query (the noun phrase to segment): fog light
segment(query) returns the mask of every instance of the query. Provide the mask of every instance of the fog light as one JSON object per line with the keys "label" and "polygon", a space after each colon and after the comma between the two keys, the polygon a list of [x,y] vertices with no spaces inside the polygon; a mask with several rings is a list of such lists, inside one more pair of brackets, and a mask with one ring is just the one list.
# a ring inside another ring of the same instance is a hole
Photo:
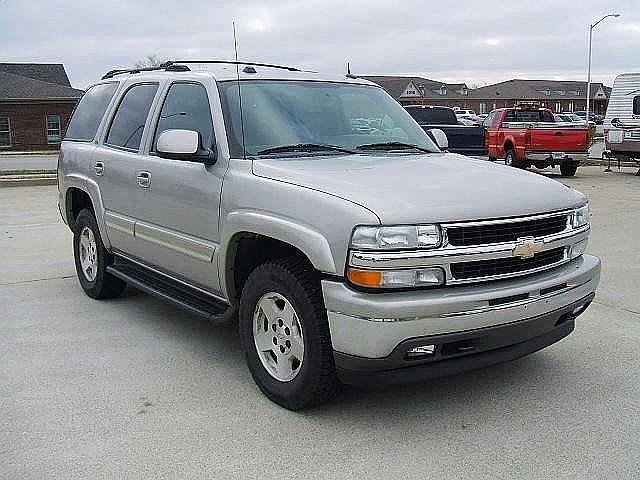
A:
{"label": "fog light", "polygon": [[587,308],[588,304],[583,304],[573,309],[571,313],[575,316],[579,315],[581,313]]}
{"label": "fog light", "polygon": [[406,356],[408,358],[417,358],[429,356],[434,355],[436,347],[435,345],[422,345],[413,348],[407,351]]}

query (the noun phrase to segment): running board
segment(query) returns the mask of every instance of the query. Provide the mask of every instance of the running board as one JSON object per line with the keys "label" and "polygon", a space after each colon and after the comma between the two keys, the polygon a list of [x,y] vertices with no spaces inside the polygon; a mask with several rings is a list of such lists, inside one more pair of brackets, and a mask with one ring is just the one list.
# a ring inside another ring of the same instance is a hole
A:
{"label": "running board", "polygon": [[191,313],[204,318],[214,324],[224,324],[232,322],[235,316],[235,309],[206,293],[178,282],[165,275],[155,272],[121,257],[116,257],[114,264],[106,267],[108,273],[124,281],[128,284],[144,292],[167,301]]}

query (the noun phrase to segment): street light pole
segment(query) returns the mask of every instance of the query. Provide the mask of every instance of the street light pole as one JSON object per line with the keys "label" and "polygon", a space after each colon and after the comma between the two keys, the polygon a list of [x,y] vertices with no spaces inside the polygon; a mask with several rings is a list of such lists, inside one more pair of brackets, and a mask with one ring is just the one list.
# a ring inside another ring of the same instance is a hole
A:
{"label": "street light pole", "polygon": [[590,25],[589,30],[588,62],[587,84],[586,99],[586,120],[587,126],[589,121],[590,103],[591,72],[592,52],[592,36],[594,28],[600,23],[607,18],[611,17],[616,18],[620,16],[620,14],[609,14],[604,16],[599,20],[593,24]]}

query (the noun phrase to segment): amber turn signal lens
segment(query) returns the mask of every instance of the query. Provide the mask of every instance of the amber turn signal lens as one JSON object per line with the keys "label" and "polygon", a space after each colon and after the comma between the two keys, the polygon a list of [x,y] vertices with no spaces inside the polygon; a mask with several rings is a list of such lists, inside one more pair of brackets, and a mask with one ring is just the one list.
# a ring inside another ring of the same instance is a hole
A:
{"label": "amber turn signal lens", "polygon": [[351,268],[348,268],[347,275],[350,282],[356,285],[365,287],[378,288],[382,285],[383,276],[382,272],[378,271],[363,270]]}

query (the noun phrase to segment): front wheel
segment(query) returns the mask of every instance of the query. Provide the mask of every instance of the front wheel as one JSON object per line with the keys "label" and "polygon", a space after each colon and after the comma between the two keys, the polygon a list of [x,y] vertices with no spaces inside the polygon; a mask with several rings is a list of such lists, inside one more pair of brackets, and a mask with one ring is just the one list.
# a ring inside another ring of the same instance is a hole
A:
{"label": "front wheel", "polygon": [[301,259],[292,257],[267,262],[256,268],[249,276],[242,291],[239,314],[239,335],[249,369],[257,385],[266,396],[276,403],[290,410],[297,410],[324,403],[335,395],[339,387],[333,356],[333,351],[325,307],[323,303],[319,280],[316,273],[308,263]]}
{"label": "front wheel", "polygon": [[75,264],[78,278],[83,289],[88,296],[95,299],[101,299],[117,297],[126,288],[126,283],[108,273],[105,268],[113,262],[113,258],[104,246],[100,234],[94,214],[91,210],[82,209],[77,217],[73,241]]}

